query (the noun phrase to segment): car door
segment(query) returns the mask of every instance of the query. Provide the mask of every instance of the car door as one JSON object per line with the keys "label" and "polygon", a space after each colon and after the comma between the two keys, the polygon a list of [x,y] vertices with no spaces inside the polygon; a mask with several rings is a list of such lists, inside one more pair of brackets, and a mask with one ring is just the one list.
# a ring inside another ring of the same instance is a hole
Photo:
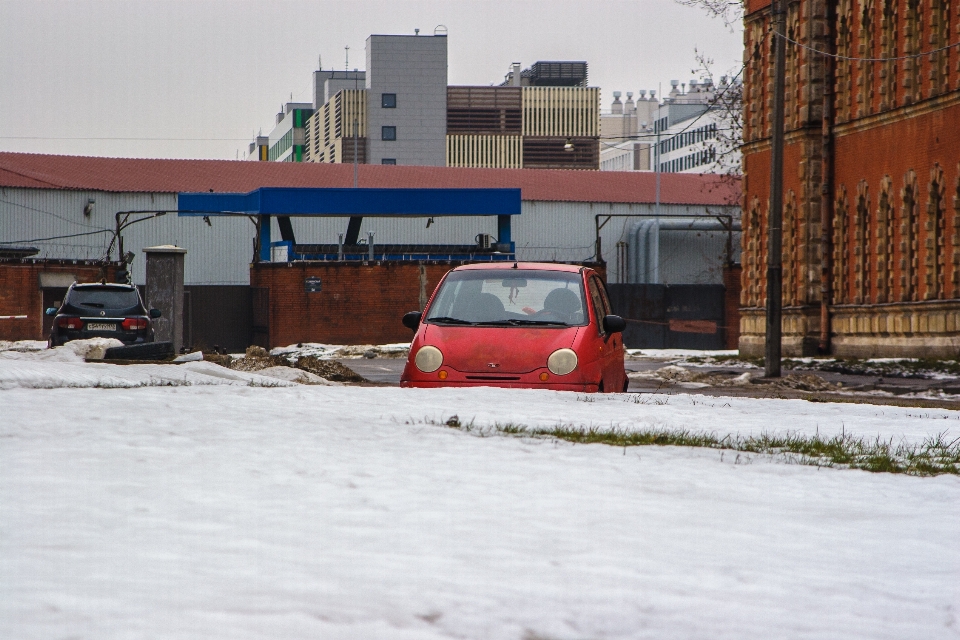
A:
{"label": "car door", "polygon": [[[604,363],[607,368],[605,374],[610,376],[611,384],[604,387],[611,391],[620,391],[625,389],[626,376],[624,365],[625,349],[623,345],[623,333],[612,333],[608,339],[608,346],[605,350],[609,357],[609,361]],[[606,316],[614,313],[605,285],[601,279],[597,278],[598,290],[604,306]]]}
{"label": "car door", "polygon": [[618,374],[616,370],[616,363],[618,354],[622,369],[622,350],[618,352],[617,344],[622,341],[616,338],[616,334],[610,335],[603,329],[603,317],[610,314],[609,301],[602,283],[598,277],[591,275],[588,280],[588,290],[595,313],[598,333],[601,340],[599,358],[601,369],[601,378],[604,392],[620,391],[622,387],[622,371]]}

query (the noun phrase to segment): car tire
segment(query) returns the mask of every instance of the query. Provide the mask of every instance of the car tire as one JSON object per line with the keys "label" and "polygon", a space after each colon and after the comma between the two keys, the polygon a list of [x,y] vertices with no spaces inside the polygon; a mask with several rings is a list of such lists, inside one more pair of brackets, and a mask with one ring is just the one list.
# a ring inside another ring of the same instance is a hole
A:
{"label": "car tire", "polygon": [[156,342],[122,346],[109,348],[105,351],[104,359],[149,360],[161,360],[170,356],[174,355],[173,342],[165,341],[167,342]]}

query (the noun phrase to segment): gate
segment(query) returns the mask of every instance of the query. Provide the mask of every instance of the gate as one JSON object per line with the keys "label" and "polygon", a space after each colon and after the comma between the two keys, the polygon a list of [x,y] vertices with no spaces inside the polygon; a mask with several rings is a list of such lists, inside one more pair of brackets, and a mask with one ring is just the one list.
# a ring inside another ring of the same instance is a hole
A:
{"label": "gate", "polygon": [[627,327],[623,334],[624,345],[628,348],[665,348],[711,350],[725,349],[725,320],[724,313],[725,287],[720,285],[607,284],[614,312],[627,320]]}
{"label": "gate", "polygon": [[250,287],[243,285],[185,285],[184,290],[184,333],[183,342],[192,349],[209,350],[216,346],[227,350],[232,353],[243,352],[251,342],[251,294]]}
{"label": "gate", "polygon": [[270,349],[270,290],[266,287],[250,287],[251,297],[251,305],[252,329],[251,344],[259,346]]}

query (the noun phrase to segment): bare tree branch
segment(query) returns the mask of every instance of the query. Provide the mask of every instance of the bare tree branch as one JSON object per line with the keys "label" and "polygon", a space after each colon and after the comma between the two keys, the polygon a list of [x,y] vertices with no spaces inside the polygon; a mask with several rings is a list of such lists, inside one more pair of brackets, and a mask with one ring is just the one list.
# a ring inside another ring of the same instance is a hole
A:
{"label": "bare tree branch", "polygon": [[717,0],[674,0],[680,4],[686,6],[696,7],[704,9],[709,15],[722,19],[727,27],[732,29],[734,25],[742,21],[743,15],[743,1]]}

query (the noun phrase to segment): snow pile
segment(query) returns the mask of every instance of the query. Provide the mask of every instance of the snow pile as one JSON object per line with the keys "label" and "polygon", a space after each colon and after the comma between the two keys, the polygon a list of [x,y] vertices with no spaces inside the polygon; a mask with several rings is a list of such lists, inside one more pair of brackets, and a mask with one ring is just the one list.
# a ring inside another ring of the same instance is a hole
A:
{"label": "snow pile", "polygon": [[19,351],[24,352],[35,351],[39,351],[47,348],[47,342],[45,341],[26,340],[14,341],[0,340],[0,352],[7,351]]}
{"label": "snow pile", "polygon": [[85,359],[100,360],[104,358],[107,349],[124,345],[121,341],[113,338],[92,338],[88,339],[70,341],[63,345],[52,349],[34,350],[12,350],[0,351],[0,359],[5,359],[56,362],[84,362]]}
{"label": "snow pile", "polygon": [[735,350],[700,350],[678,349],[626,349],[627,356],[639,359],[680,359],[694,357],[700,358],[718,356],[738,356],[739,351]]}
{"label": "snow pile", "polygon": [[406,358],[409,352],[410,343],[395,343],[379,345],[335,345],[316,343],[302,343],[294,345],[274,348],[270,351],[270,355],[287,357],[292,360],[308,356],[313,356],[319,359],[326,359],[371,358],[375,357],[386,358]]}
{"label": "snow pile", "polygon": [[75,343],[71,342],[64,347],[47,351],[30,358],[8,358],[6,352],[0,354],[0,391],[17,388],[40,389],[97,387],[102,388],[125,388],[158,386],[225,385],[258,386],[290,386],[296,383],[273,376],[235,371],[204,361],[187,362],[179,365],[165,364],[145,364],[123,365],[84,362],[83,358],[65,347]]}
{"label": "snow pile", "polygon": [[[671,395],[665,405],[634,404],[621,395],[599,396],[531,390],[385,388],[298,386],[287,388],[16,389],[0,393],[6,419],[0,421],[0,638],[377,638],[606,639],[659,638],[954,638],[960,601],[960,517],[960,477],[921,478],[773,463],[770,457],[671,447],[618,448],[515,437],[485,437],[441,425],[455,412],[466,423],[580,424],[746,430],[797,429],[909,438],[946,431],[957,437],[957,411]],[[63,407],[83,408],[63,421]]]}

